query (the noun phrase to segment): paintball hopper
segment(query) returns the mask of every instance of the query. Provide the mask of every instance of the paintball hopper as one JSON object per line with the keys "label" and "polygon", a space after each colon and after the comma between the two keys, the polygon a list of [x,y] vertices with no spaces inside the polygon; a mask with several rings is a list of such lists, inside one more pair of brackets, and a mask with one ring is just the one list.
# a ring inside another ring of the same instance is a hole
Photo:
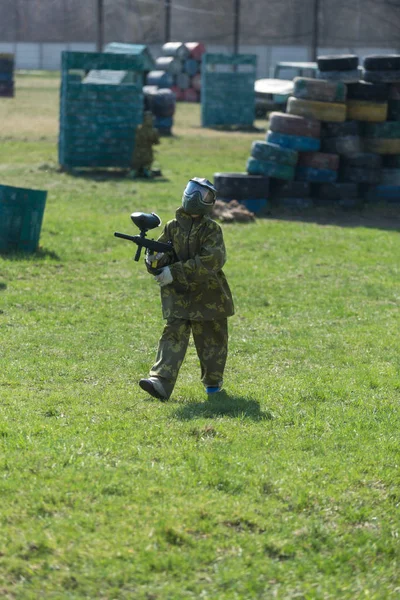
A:
{"label": "paintball hopper", "polygon": [[131,215],[131,219],[136,226],[142,231],[146,232],[147,231],[155,228],[161,225],[161,220],[157,214],[151,213],[133,212]]}

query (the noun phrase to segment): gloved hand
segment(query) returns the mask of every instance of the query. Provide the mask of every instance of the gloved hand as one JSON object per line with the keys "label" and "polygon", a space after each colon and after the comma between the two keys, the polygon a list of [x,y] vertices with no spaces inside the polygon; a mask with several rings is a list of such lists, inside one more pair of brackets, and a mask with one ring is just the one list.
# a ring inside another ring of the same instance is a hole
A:
{"label": "gloved hand", "polygon": [[170,268],[167,266],[162,269],[162,270],[159,274],[154,277],[154,278],[160,286],[161,287],[172,283],[173,279]]}
{"label": "gloved hand", "polygon": [[145,259],[146,264],[151,267],[152,265],[153,267],[152,263],[159,261],[165,255],[163,252],[159,252],[155,254],[149,253],[146,252]]}

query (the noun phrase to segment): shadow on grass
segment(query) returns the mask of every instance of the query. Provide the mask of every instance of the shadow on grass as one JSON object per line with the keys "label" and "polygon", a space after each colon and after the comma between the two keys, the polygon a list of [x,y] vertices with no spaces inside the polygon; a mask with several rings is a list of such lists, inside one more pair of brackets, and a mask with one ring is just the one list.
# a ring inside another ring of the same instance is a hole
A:
{"label": "shadow on grass", "polygon": [[46,258],[50,258],[54,260],[60,261],[61,259],[57,253],[48,249],[40,247],[35,252],[29,253],[21,251],[6,251],[0,252],[0,256],[6,259],[15,261],[30,260],[42,260]]}
{"label": "shadow on grass", "polygon": [[270,420],[274,419],[272,413],[268,411],[261,411],[259,403],[257,401],[239,396],[229,394],[224,391],[211,396],[208,400],[201,402],[191,402],[179,407],[172,415],[176,418],[184,421],[199,418],[211,418],[221,416],[226,416],[234,418],[246,418],[255,421]]}
{"label": "shadow on grass", "polygon": [[169,181],[167,178],[163,177],[161,172],[157,170],[152,177],[138,176],[133,176],[130,169],[82,168],[64,168],[66,167],[58,169],[58,172],[63,172],[72,177],[97,181],[111,181],[127,179],[133,181],[138,181],[152,184]]}
{"label": "shadow on grass", "polygon": [[315,223],[321,225],[334,225],[340,227],[359,227],[372,228],[396,231],[400,231],[400,204],[383,204],[371,205],[366,204],[362,206],[353,208],[331,207],[314,207],[305,209],[287,208],[272,206],[268,207],[259,217],[277,220],[310,223]]}

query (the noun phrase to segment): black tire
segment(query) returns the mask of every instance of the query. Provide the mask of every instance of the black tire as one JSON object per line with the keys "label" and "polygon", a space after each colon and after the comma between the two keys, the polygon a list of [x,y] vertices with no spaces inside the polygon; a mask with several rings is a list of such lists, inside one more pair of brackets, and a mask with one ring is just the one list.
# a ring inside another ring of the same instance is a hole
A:
{"label": "black tire", "polygon": [[400,69],[396,70],[375,71],[365,70],[364,68],[362,79],[367,82],[374,83],[396,83],[400,82]]}
{"label": "black tire", "polygon": [[400,70],[400,55],[371,55],[364,58],[363,65],[365,69],[369,71],[373,71]]}
{"label": "black tire", "polygon": [[336,182],[334,183],[326,183],[314,184],[313,192],[322,197],[332,201],[350,198],[357,198],[359,194],[358,185],[357,183],[350,183]]}
{"label": "black tire", "polygon": [[360,121],[350,120],[339,123],[337,122],[323,122],[321,125],[321,138],[328,137],[326,138],[349,136],[359,136],[361,132]]}
{"label": "black tire", "polygon": [[399,121],[400,119],[400,100],[389,100],[388,105],[388,121]]}
{"label": "black tire", "polygon": [[360,136],[339,136],[341,137],[323,138],[321,141],[321,150],[322,152],[338,154],[341,156],[353,155],[353,154],[361,152],[362,146],[362,140]]}
{"label": "black tire", "polygon": [[357,69],[359,62],[359,57],[356,55],[329,55],[327,56],[321,56],[317,57],[317,66],[320,71],[342,71],[353,70]]}
{"label": "black tire", "polygon": [[389,88],[387,84],[381,83],[370,83],[365,81],[361,81],[357,83],[347,84],[347,100],[365,100],[379,102],[385,102],[388,100],[389,92]]}
{"label": "black tire", "polygon": [[385,168],[396,168],[394,169],[400,168],[400,155],[396,154],[394,155],[383,155],[382,157],[383,161],[383,165],[381,165]]}
{"label": "black tire", "polygon": [[305,198],[310,196],[310,185],[308,182],[292,181],[286,181],[275,179],[271,179],[270,190],[271,188],[271,195],[272,199],[291,198]]}
{"label": "black tire", "polygon": [[381,169],[373,169],[362,167],[357,167],[345,166],[340,169],[339,174],[339,182],[350,182],[364,184],[366,183],[371,184],[379,184],[381,177]]}
{"label": "black tire", "polygon": [[369,169],[373,170],[376,169],[381,169],[382,165],[382,156],[378,154],[370,153],[358,153],[351,156],[342,157],[341,161],[341,165],[344,166]]}
{"label": "black tire", "polygon": [[214,185],[217,190],[217,198],[220,196],[224,198],[240,199],[247,198],[264,198],[268,197],[270,179],[267,177],[250,175],[246,173],[214,173]]}

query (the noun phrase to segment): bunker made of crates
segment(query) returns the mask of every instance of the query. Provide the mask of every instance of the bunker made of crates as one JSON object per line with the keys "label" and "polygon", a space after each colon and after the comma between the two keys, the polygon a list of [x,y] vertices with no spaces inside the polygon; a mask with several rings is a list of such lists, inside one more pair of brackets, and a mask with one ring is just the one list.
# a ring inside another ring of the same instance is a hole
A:
{"label": "bunker made of crates", "polygon": [[142,55],[133,55],[113,53],[79,52],[62,52],[62,76],[60,102],[59,162],[62,167],[108,167],[129,168],[132,163],[136,127],[143,122],[143,96],[144,60]]}
{"label": "bunker made of crates", "polygon": [[202,59],[201,79],[202,101],[201,119],[203,127],[223,125],[252,126],[255,114],[255,94],[254,87],[256,75],[257,56],[249,54],[220,54],[204,53]]}

